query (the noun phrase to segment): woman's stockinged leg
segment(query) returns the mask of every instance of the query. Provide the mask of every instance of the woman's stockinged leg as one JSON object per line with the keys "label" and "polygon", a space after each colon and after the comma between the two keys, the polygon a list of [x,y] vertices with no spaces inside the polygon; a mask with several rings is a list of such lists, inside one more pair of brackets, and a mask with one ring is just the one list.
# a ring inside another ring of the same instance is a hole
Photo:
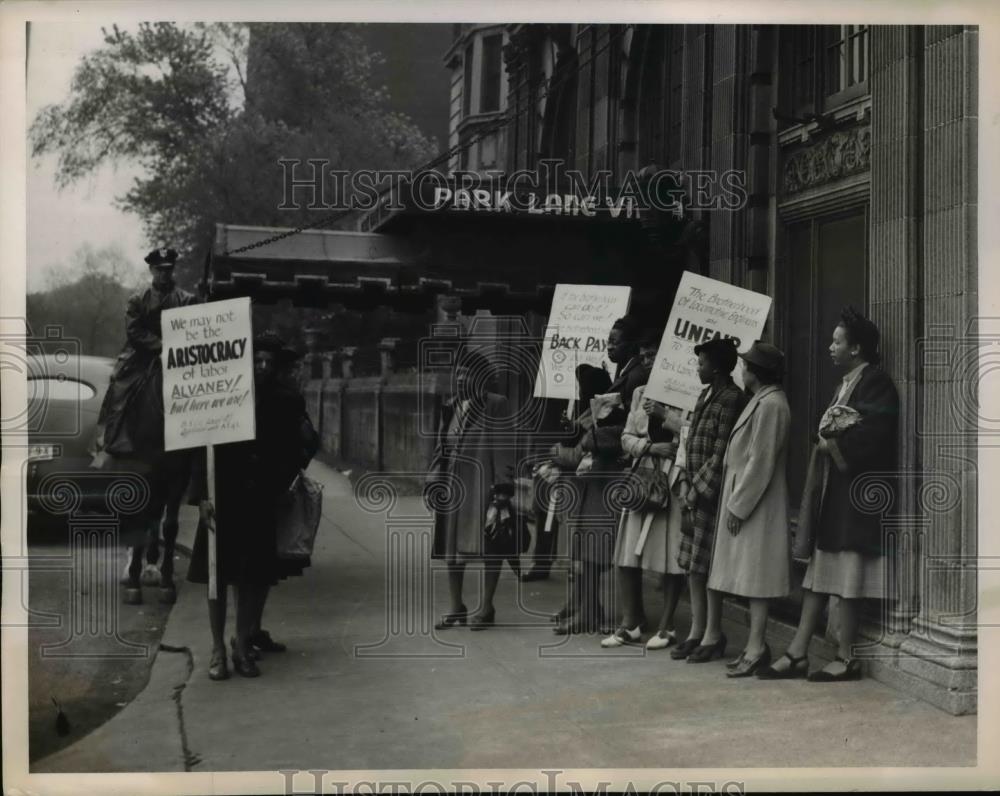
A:
{"label": "woman's stockinged leg", "polygon": [[691,627],[687,639],[700,640],[704,635],[706,626],[707,602],[706,586],[707,580],[706,575],[691,573],[688,578],[688,582],[691,608]]}
{"label": "woman's stockinged leg", "polygon": [[788,654],[796,658],[804,656],[808,653],[810,641],[818,626],[819,622],[827,596],[808,590],[803,590],[803,603],[799,623],[792,641],[787,650]]}
{"label": "woman's stockinged leg", "polygon": [[641,570],[631,567],[624,567],[620,566],[616,568],[619,591],[622,602],[622,625],[630,629],[644,621],[641,593]]}
{"label": "woman's stockinged leg", "polygon": [[841,599],[838,604],[837,609],[839,613],[839,642],[838,655],[846,661],[854,657],[853,647],[857,640],[860,618],[860,611],[861,601],[856,599]]}
{"label": "woman's stockinged leg", "polygon": [[722,600],[723,596],[721,592],[710,589],[706,589],[706,621],[705,630],[702,637],[702,644],[708,645],[716,643],[721,638],[721,620]]}
{"label": "woman's stockinged leg", "polygon": [[769,608],[769,601],[765,599],[750,598],[750,627],[748,640],[745,650],[748,658],[755,659],[764,651],[766,640],[766,630]]}
{"label": "woman's stockinged leg", "polygon": [[253,634],[260,632],[262,628],[262,618],[266,602],[270,589],[270,585],[265,585],[259,589],[257,604],[255,607],[254,616],[251,632]]}
{"label": "woman's stockinged leg", "polygon": [[225,658],[226,647],[225,636],[225,631],[227,607],[227,587],[222,583],[218,584],[217,598],[207,600],[209,620],[213,643],[213,651],[221,654]]}
{"label": "woman's stockinged leg", "polygon": [[494,610],[494,596],[497,588],[503,565],[503,560],[499,558],[486,558],[484,561],[484,584],[482,604],[480,609],[482,613],[487,614]]}
{"label": "woman's stockinged leg", "polygon": [[463,586],[465,567],[465,563],[454,562],[449,564],[447,569],[448,577],[448,583],[451,605],[450,609],[452,613],[460,613],[463,609]]}
{"label": "woman's stockinged leg", "polygon": [[247,584],[235,588],[236,606],[236,647],[241,657],[246,658],[249,652],[249,641],[256,615],[260,597],[260,587],[255,585]]}
{"label": "woman's stockinged leg", "polygon": [[659,624],[658,631],[665,632],[674,630],[674,616],[684,583],[683,576],[667,574],[663,576],[663,585],[664,605]]}
{"label": "woman's stockinged leg", "polygon": [[589,628],[596,627],[600,624],[601,612],[599,591],[600,585],[600,574],[599,567],[590,561],[583,561],[580,582],[580,597],[579,616],[582,624]]}

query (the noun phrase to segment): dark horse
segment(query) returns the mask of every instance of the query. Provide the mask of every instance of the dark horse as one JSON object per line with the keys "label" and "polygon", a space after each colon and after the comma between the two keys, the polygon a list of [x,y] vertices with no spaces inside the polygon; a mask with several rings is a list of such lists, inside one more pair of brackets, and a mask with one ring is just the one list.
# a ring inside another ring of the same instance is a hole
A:
{"label": "dark horse", "polygon": [[[174,555],[179,526],[178,519],[180,506],[187,490],[191,467],[190,453],[186,451],[160,452],[143,460],[148,470],[147,478],[150,488],[150,499],[146,509],[137,519],[145,530],[144,540],[132,545],[126,585],[125,601],[128,605],[142,603],[141,584],[160,586],[159,600],[163,603],[173,603],[176,599],[176,591],[173,579],[174,571]],[[162,534],[162,561],[158,574],[155,569],[160,557],[161,530]],[[155,577],[150,582],[149,573]],[[147,566],[143,570],[143,558]]]}
{"label": "dark horse", "polygon": [[[130,563],[122,583],[125,587],[124,603],[142,604],[141,585],[160,585],[160,602],[171,603],[177,598],[174,580],[174,555],[178,529],[179,509],[188,487],[191,469],[191,451],[165,451],[163,438],[162,375],[157,362],[151,362],[141,376],[126,385],[124,379],[110,386],[98,432],[96,465],[105,470],[133,472],[141,476],[148,487],[148,500],[143,510],[124,521],[120,537],[122,544],[131,545]],[[158,574],[154,569],[160,560],[161,529],[163,546],[163,557]],[[105,448],[105,439],[115,440]],[[143,569],[144,558],[148,568]]]}

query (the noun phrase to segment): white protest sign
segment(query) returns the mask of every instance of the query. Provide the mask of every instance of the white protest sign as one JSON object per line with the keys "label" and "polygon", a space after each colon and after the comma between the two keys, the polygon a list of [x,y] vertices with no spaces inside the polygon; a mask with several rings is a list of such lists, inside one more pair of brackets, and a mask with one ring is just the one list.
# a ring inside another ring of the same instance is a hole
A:
{"label": "white protest sign", "polygon": [[[746,352],[755,340],[760,339],[772,302],[769,296],[684,271],[646,389],[645,396],[674,407],[689,411],[693,410],[703,386],[697,376],[697,358],[693,348],[700,343],[719,337],[736,339],[738,352]],[[738,384],[742,387],[742,365],[740,360],[733,375]]]}
{"label": "white protest sign", "polygon": [[606,356],[607,339],[613,323],[628,312],[631,290],[629,286],[615,286],[556,284],[534,391],[534,397],[573,400],[576,396],[575,368],[582,363],[599,367],[604,363],[614,372]]}
{"label": "white protest sign", "polygon": [[165,447],[167,451],[255,439],[255,424],[253,382],[253,355],[250,298],[238,298],[165,310],[161,315],[164,422]]}

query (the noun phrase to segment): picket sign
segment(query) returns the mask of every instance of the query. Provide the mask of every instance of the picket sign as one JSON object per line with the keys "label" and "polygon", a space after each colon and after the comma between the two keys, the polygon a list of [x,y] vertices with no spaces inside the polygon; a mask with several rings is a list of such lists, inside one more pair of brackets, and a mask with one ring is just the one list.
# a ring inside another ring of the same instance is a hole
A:
{"label": "picket sign", "polygon": [[250,298],[245,297],[163,310],[161,318],[164,424],[165,451],[171,451],[205,446],[206,450],[207,495],[213,509],[213,516],[206,524],[209,579],[208,590],[209,600],[218,598],[215,445],[254,439],[256,434],[253,380],[254,368]]}

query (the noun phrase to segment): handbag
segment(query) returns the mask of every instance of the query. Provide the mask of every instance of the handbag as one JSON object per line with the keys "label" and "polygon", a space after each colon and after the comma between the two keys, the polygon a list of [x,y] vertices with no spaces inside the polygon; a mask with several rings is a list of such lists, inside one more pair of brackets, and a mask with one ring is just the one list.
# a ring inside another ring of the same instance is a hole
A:
{"label": "handbag", "polygon": [[834,404],[827,409],[821,418],[819,426],[819,434],[824,437],[835,437],[859,423],[861,419],[860,413],[852,407],[846,405]]}
{"label": "handbag", "polygon": [[669,475],[663,471],[661,467],[647,468],[640,468],[640,463],[650,449],[652,442],[650,442],[632,464],[631,473],[638,481],[637,485],[642,501],[638,510],[643,512],[652,511],[661,511],[669,507],[670,497]]}
{"label": "handbag", "polygon": [[694,515],[694,510],[684,506],[681,512],[681,531],[682,535],[688,538],[692,538],[695,536]]}
{"label": "handbag", "polygon": [[303,561],[311,557],[322,513],[322,495],[324,485],[300,472],[278,504],[276,522],[277,555],[282,560]]}
{"label": "handbag", "polygon": [[793,537],[791,554],[794,560],[805,561],[812,556],[824,483],[826,479],[825,469],[828,465],[828,461],[819,451],[818,447],[814,446],[809,460],[802,500],[800,506],[797,524]]}

